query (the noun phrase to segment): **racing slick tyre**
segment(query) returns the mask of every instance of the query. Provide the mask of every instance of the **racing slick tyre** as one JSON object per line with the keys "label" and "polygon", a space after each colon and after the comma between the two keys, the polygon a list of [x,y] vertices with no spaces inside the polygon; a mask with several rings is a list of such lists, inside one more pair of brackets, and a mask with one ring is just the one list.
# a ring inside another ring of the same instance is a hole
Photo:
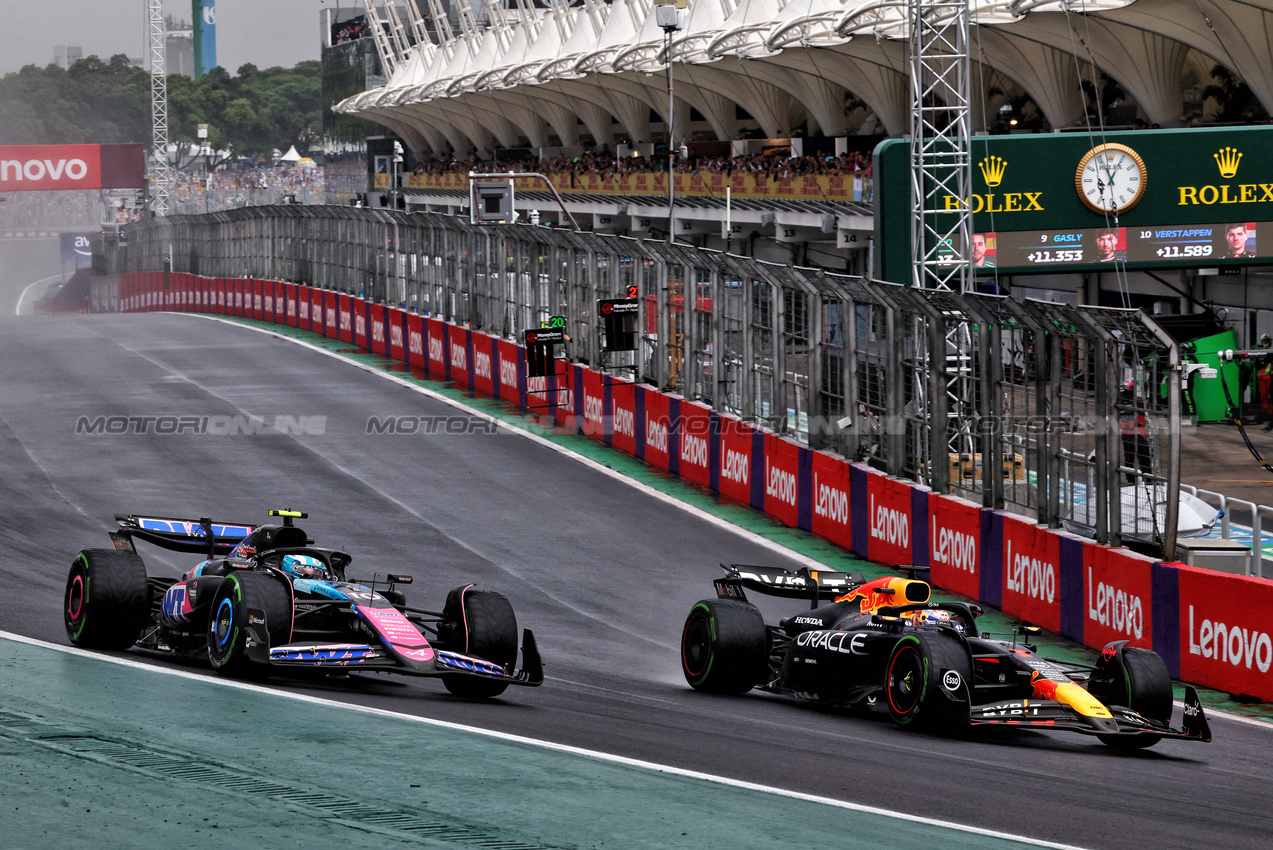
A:
{"label": "racing slick tyre", "polygon": [[249,609],[264,611],[270,646],[282,645],[289,641],[293,622],[293,602],[290,590],[283,578],[246,569],[232,571],[218,589],[212,603],[207,636],[209,659],[215,670],[228,675],[241,675],[251,672],[262,673],[267,667],[252,662],[248,657],[247,646]]}
{"label": "racing slick tyre", "polygon": [[[1107,705],[1121,705],[1132,709],[1148,719],[1167,723],[1171,720],[1173,693],[1170,673],[1162,658],[1151,650],[1124,645],[1123,641],[1106,646],[1088,687],[1088,691]],[[1106,745],[1116,749],[1141,749],[1154,746],[1162,737],[1151,733],[1125,735],[1102,735],[1097,737]]]}
{"label": "racing slick tyre", "polygon": [[[497,592],[476,590],[471,585],[454,588],[448,595],[439,627],[439,642],[445,649],[478,657],[504,667],[515,664],[518,650],[518,628],[513,608],[505,596]],[[471,699],[496,697],[507,689],[508,682],[466,675],[443,675],[443,684],[452,695]]]}
{"label": "racing slick tyre", "polygon": [[886,667],[885,689],[890,717],[900,726],[928,729],[966,725],[969,721],[968,693],[973,681],[971,658],[965,644],[958,637],[938,632],[916,632],[902,637],[893,648]]}
{"label": "racing slick tyre", "polygon": [[714,599],[700,601],[692,607],[684,626],[681,643],[682,666],[686,680],[694,689],[711,693],[744,694],[763,682],[768,672],[768,637],[762,615],[754,605],[739,600]]}
{"label": "racing slick tyre", "polygon": [[138,640],[151,615],[151,594],[143,561],[136,553],[104,549],[85,549],[76,556],[69,571],[64,597],[64,619],[68,637],[74,645],[86,648],[110,650],[127,649]]}

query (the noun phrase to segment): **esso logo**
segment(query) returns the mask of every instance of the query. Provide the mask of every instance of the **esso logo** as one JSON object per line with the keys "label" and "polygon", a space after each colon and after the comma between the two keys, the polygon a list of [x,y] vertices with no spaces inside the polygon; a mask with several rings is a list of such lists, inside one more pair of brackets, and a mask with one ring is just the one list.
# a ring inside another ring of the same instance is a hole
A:
{"label": "esso logo", "polygon": [[948,670],[943,675],[942,680],[942,684],[945,689],[951,692],[957,691],[962,686],[962,677],[956,670]]}

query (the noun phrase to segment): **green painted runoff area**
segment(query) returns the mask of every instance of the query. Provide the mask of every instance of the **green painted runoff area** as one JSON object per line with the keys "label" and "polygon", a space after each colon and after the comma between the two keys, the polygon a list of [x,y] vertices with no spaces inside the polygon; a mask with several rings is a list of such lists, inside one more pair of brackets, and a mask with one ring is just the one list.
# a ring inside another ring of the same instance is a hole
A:
{"label": "green painted runoff area", "polygon": [[[351,347],[351,343],[330,339],[316,333],[260,320],[216,315],[221,320],[264,330],[284,337],[293,338],[340,355],[356,363],[385,372],[535,434],[643,484],[833,568],[864,574],[868,579],[898,573],[855,556],[843,548],[803,530],[787,527],[749,506],[737,503],[591,438],[548,422],[547,418],[523,411],[506,401],[479,394],[463,386],[430,376],[426,371]],[[1198,688],[1204,707],[1273,723],[1273,704],[1239,702],[1222,692]],[[1045,656],[1088,664],[1095,663],[1097,652],[1079,644],[1046,632],[1034,640]],[[989,607],[977,623],[982,630],[994,633],[1009,633],[1018,622]],[[956,594],[935,589],[934,596],[965,600]],[[1184,684],[1176,682],[1175,700],[1184,700]]]}
{"label": "green painted runoff area", "polygon": [[6,848],[235,847],[303,847],[314,850],[412,846],[528,850],[555,848],[823,847],[829,836],[852,836],[855,848],[1014,848],[1034,845],[731,786],[388,715],[360,712],[335,703],[169,672],[0,638],[0,844]]}

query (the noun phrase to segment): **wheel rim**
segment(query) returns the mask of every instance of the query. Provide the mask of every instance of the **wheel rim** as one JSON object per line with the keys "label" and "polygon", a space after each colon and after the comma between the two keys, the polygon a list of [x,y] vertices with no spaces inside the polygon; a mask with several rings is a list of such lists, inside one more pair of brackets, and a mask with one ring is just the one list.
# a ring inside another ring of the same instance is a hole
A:
{"label": "wheel rim", "polygon": [[67,593],[67,616],[71,622],[78,621],[82,612],[82,607],[86,597],[84,577],[79,571],[72,576]]}
{"label": "wheel rim", "polygon": [[231,599],[227,597],[221,600],[215,616],[213,630],[213,644],[220,654],[224,654],[228,649],[231,643],[231,638],[234,632],[234,618],[233,603]]}
{"label": "wheel rim", "polygon": [[918,651],[914,646],[906,645],[896,651],[890,664],[888,675],[888,696],[890,707],[896,715],[905,716],[912,714],[918,706],[923,689],[922,660]]}
{"label": "wheel rim", "polygon": [[710,631],[708,618],[700,612],[695,612],[686,624],[682,645],[683,666],[687,675],[695,679],[701,678],[709,671],[711,662],[710,641]]}

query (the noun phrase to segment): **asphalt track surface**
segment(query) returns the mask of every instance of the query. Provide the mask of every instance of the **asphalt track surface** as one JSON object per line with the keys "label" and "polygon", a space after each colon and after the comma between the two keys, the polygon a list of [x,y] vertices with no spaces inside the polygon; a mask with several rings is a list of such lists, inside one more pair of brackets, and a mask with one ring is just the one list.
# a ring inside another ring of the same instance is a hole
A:
{"label": "asphalt track surface", "polygon": [[[0,529],[0,630],[65,644],[60,607],[66,568],[79,548],[105,545],[113,514],[121,511],[261,522],[268,507],[295,507],[311,513],[304,525],[317,542],[354,553],[350,576],[366,578],[374,571],[414,573],[408,604],[438,608],[448,588],[471,581],[508,595],[522,625],[535,629],[549,678],[540,689],[510,689],[500,700],[478,705],[451,698],[435,681],[361,677],[351,682],[286,687],[346,702],[476,726],[726,777],[1049,841],[1099,848],[1268,847],[1267,796],[1273,781],[1269,728],[1213,716],[1214,744],[1166,742],[1151,750],[1124,756],[1082,736],[1026,732],[948,738],[897,730],[885,718],[842,715],[763,695],[716,697],[691,692],[679,670],[678,649],[682,621],[692,602],[709,594],[718,561],[792,563],[746,538],[625,485],[551,448],[510,434],[367,435],[368,416],[455,416],[455,409],[348,363],[260,332],[195,317],[154,314],[0,319],[0,468],[4,475]],[[323,434],[77,436],[80,416],[265,416],[325,416]],[[176,576],[189,565],[189,557],[144,548],[149,572]],[[151,663],[202,672],[197,665],[150,658]]]}

